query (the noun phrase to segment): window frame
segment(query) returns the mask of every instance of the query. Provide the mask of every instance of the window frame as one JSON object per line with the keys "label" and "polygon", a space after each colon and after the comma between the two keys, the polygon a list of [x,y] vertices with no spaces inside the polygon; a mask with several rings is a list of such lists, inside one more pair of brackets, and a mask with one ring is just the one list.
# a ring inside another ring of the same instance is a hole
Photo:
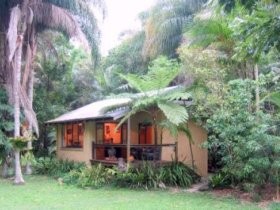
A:
{"label": "window frame", "polygon": [[[127,143],[127,139],[123,139],[124,135],[123,134],[124,127],[126,126],[126,137],[128,137],[128,130],[127,123],[123,123],[119,129],[120,131],[120,139],[121,139],[120,143],[105,143],[105,124],[108,123],[113,123],[117,125],[118,123],[119,122],[111,121],[107,121],[103,122],[96,122],[95,129],[95,135],[96,143],[99,144],[114,144],[116,145],[123,144]],[[102,126],[102,140],[98,139],[98,126],[102,125],[100,126]]]}
{"label": "window frame", "polygon": [[[84,145],[85,123],[83,122],[67,122],[69,123],[64,123],[62,127],[62,143],[61,148],[66,149],[83,149]],[[68,126],[71,126],[71,129],[72,143],[70,146],[69,143],[70,140],[66,139],[68,138],[68,134],[66,136],[65,133],[68,133],[68,128],[69,130]],[[77,140],[76,138],[74,142],[74,125],[76,125],[78,126],[77,131]],[[74,143],[78,142],[78,144],[76,146]],[[79,137],[83,136],[82,137],[82,138]]]}

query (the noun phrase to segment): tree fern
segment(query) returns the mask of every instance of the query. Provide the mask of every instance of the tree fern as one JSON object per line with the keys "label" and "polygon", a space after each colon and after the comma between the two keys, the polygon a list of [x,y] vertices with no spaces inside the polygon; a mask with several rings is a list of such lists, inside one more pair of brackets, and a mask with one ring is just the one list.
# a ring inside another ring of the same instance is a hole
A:
{"label": "tree fern", "polygon": [[[167,88],[174,78],[178,75],[179,71],[179,67],[178,63],[173,60],[169,60],[165,57],[161,57],[154,61],[152,67],[151,65],[150,70],[146,75],[140,76],[131,74],[127,75],[120,75],[123,79],[127,81],[129,86],[140,93],[136,94],[126,94],[124,97],[132,99],[127,105],[130,109],[130,110],[119,123],[118,127],[132,116],[138,112],[143,111],[149,113],[152,119],[152,123],[154,127],[155,131],[157,131],[157,127],[160,120],[161,112],[169,122],[176,126],[186,123],[188,119],[188,114],[185,105],[177,102],[180,100],[187,100],[190,98],[190,94],[185,92],[184,88],[177,87]],[[158,139],[157,136],[157,132],[154,132],[154,139]],[[120,106],[116,106],[117,109]]]}
{"label": "tree fern", "polygon": [[174,79],[179,73],[180,69],[180,67],[177,61],[175,60],[169,60],[165,57],[161,56],[160,57],[153,61],[149,67],[149,72],[145,75],[139,76],[134,74],[130,74],[126,75],[120,74],[121,78],[127,81],[129,86],[139,92],[145,93],[143,92],[154,90],[158,90],[167,87]]}
{"label": "tree fern", "polygon": [[173,123],[177,126],[182,123],[186,122],[188,119],[188,114],[185,107],[182,106],[173,102],[168,101],[162,101],[157,104],[159,108],[164,114],[169,121]]}

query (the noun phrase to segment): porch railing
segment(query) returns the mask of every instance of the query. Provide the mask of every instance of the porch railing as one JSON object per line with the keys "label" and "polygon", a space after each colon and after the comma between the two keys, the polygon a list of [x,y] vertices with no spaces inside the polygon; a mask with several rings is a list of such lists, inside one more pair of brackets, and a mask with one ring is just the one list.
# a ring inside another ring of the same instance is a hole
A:
{"label": "porch railing", "polygon": [[[127,157],[127,151],[128,147],[127,144],[103,144],[92,142],[92,160],[94,161],[105,162],[116,162],[118,158],[124,158],[122,159],[126,160],[129,158],[133,158],[133,160],[154,160],[156,161],[161,160],[162,148],[167,147],[173,147],[175,154],[177,150],[177,145],[176,143],[170,144],[160,144],[156,145],[144,144],[131,144],[130,147],[130,156],[132,157]],[[110,151],[108,150],[112,150],[112,147],[115,152],[115,157],[110,157]]]}

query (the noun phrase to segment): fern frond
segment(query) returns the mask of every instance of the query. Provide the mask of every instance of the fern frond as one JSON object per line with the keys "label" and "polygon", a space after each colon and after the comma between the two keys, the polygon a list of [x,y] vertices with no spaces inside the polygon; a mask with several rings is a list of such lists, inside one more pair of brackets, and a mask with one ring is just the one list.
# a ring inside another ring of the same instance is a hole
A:
{"label": "fern frond", "polygon": [[181,90],[176,90],[164,95],[163,98],[170,101],[188,100],[191,99],[191,94],[187,92],[186,92],[183,90],[179,91]]}
{"label": "fern frond", "polygon": [[161,127],[167,129],[174,138],[178,138],[178,134],[179,134],[177,126],[173,123],[168,120],[165,120],[159,123],[160,128]]}
{"label": "fern frond", "polygon": [[129,86],[142,93],[153,90],[157,90],[165,88],[170,84],[179,73],[180,71],[180,67],[177,61],[175,60],[169,60],[165,57],[164,56],[160,56],[160,57],[153,61],[151,65],[149,66],[149,70],[147,74],[142,76],[131,74],[126,75],[122,74],[119,74],[121,78],[127,81]]}
{"label": "fern frond", "polygon": [[159,101],[158,106],[160,109],[164,114],[169,121],[173,123],[177,126],[182,123],[186,122],[188,119],[188,115],[187,110],[183,107],[177,104],[170,102],[163,102],[165,103],[160,102]]}

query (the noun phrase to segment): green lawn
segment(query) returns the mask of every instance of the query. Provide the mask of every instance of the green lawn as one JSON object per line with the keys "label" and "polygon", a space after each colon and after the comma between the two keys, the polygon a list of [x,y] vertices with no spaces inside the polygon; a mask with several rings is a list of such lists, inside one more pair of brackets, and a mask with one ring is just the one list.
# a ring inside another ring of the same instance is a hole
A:
{"label": "green lawn", "polygon": [[260,209],[252,204],[242,204],[235,199],[216,198],[208,194],[196,193],[175,193],[164,191],[139,191],[124,189],[118,189],[106,188],[95,190],[88,189],[88,190],[79,189],[72,186],[60,185],[57,181],[50,178],[38,176],[26,177],[26,185],[22,186],[16,186],[12,185],[10,180],[6,180],[0,179],[0,209],[11,209],[20,210],[24,209],[29,210],[60,209],[58,210],[66,209],[68,210],[73,209],[78,210],[95,209],[93,210],[104,209],[113,210],[118,209],[123,210],[128,209],[135,210],[139,209],[144,210],[146,209],[151,210],[155,209],[164,210],[182,209],[189,210],[204,209],[202,210],[221,209],[225,210],[230,209],[246,210],[244,209]]}

